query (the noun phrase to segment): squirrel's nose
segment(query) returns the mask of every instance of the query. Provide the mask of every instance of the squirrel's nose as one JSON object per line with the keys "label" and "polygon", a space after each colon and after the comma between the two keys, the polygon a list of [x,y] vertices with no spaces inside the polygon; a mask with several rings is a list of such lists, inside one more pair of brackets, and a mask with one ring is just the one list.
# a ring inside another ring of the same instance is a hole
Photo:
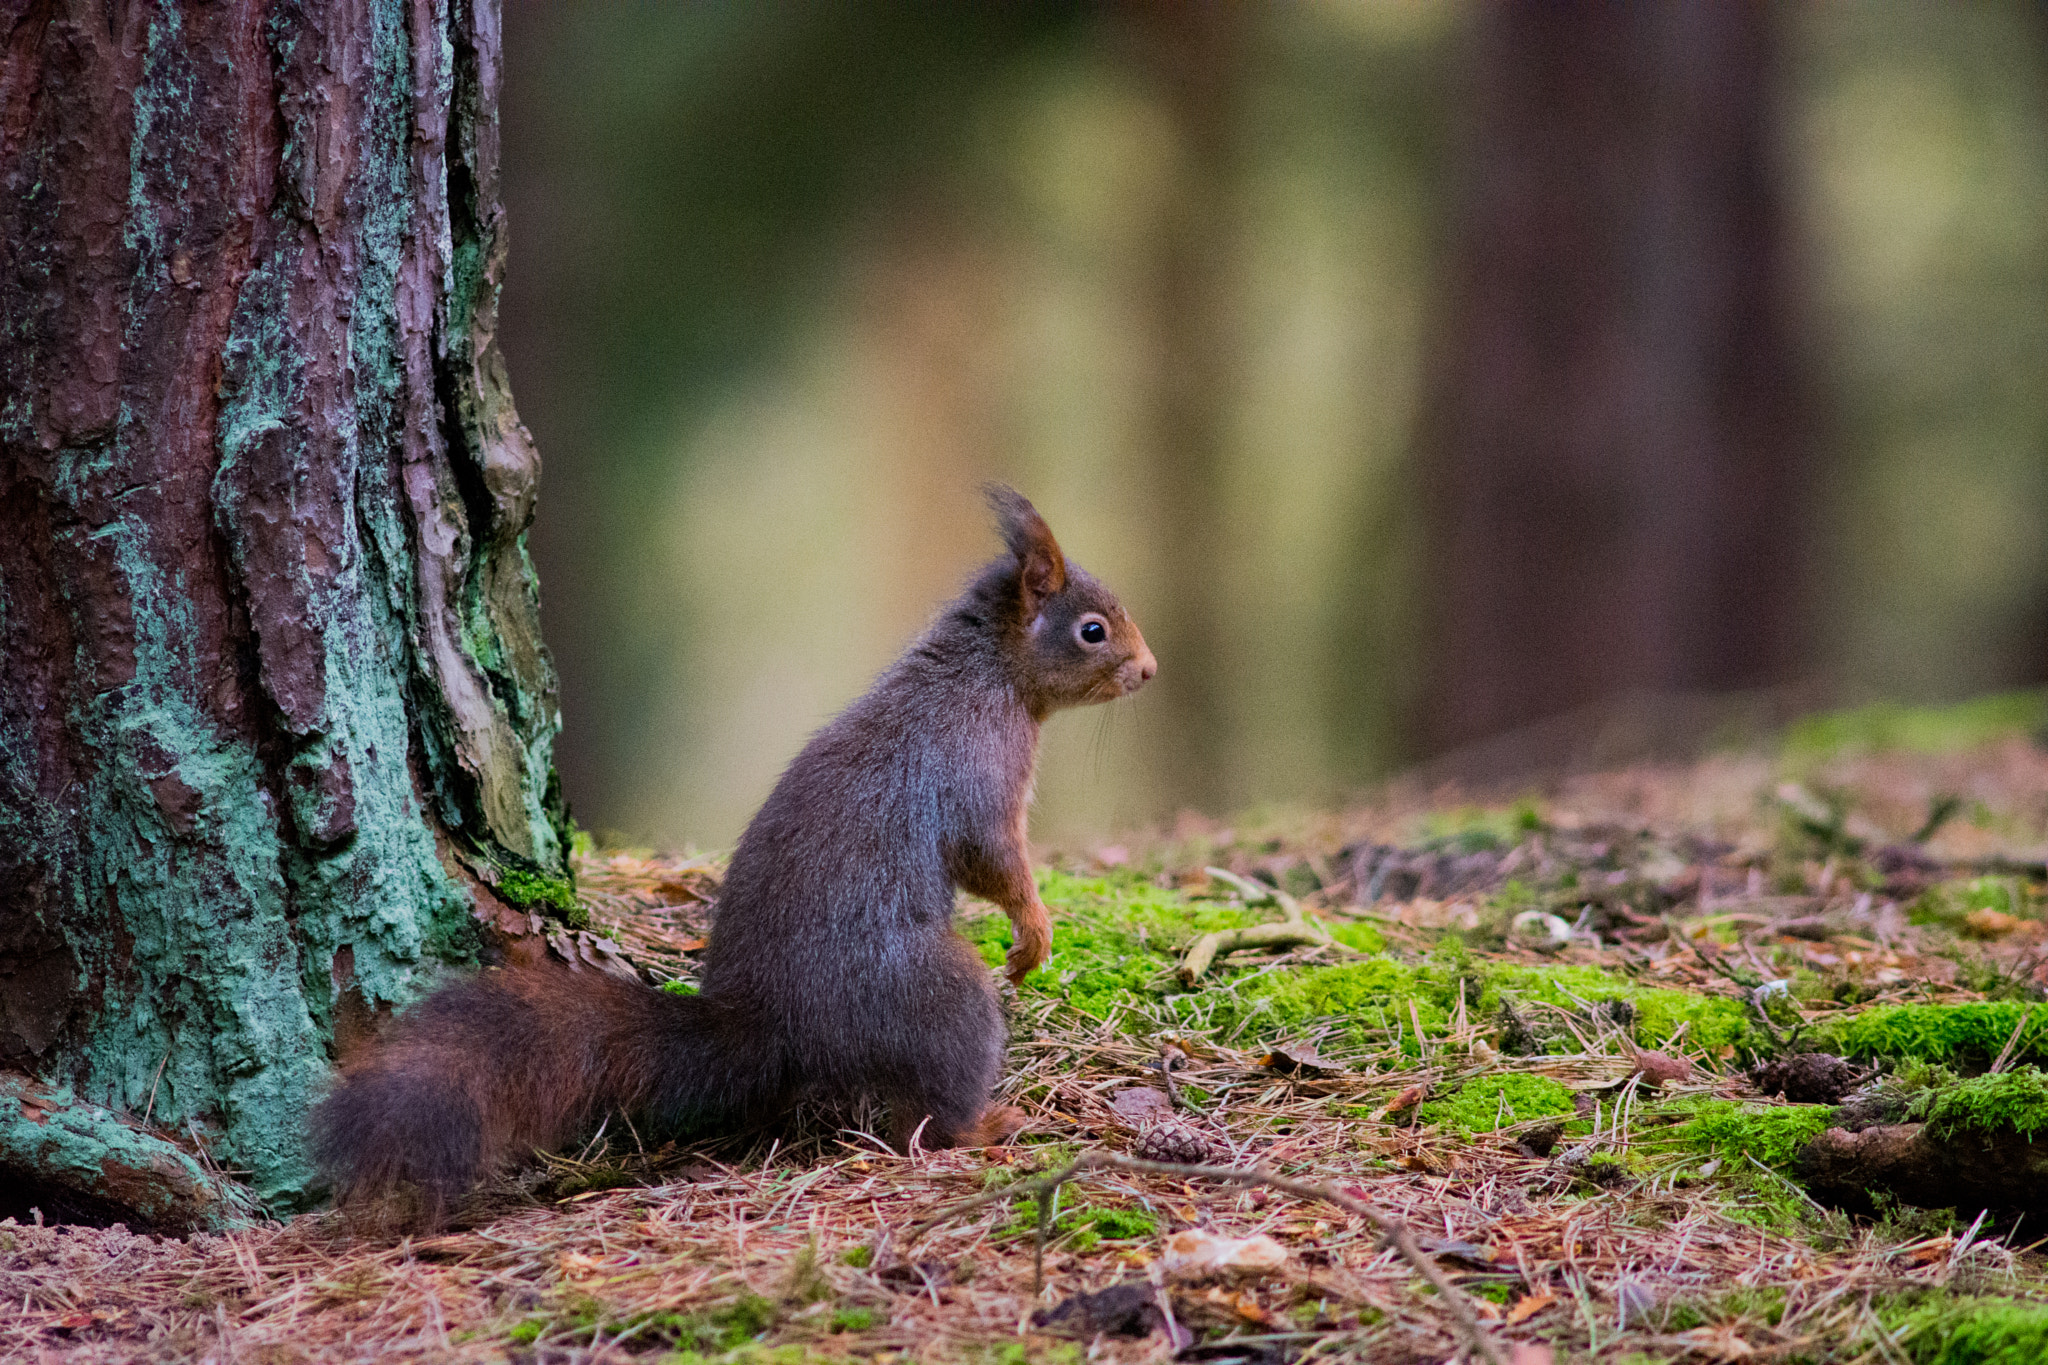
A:
{"label": "squirrel's nose", "polygon": [[1155,676],[1157,670],[1156,659],[1149,649],[1145,649],[1135,661],[1137,669],[1139,685],[1149,681]]}

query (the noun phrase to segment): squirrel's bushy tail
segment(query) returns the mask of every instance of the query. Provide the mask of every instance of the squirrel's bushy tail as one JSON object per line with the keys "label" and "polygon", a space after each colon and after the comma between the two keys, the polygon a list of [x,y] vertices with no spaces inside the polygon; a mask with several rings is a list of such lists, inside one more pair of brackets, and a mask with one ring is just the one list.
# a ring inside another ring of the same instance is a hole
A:
{"label": "squirrel's bushy tail", "polygon": [[425,1221],[438,1223],[449,1203],[506,1161],[567,1141],[614,1107],[667,1122],[747,1113],[763,1103],[778,1071],[761,1031],[727,1018],[719,1003],[702,997],[675,996],[601,974],[549,967],[492,972],[438,991],[399,1020],[391,1036],[346,1070],[340,1087],[314,1110],[311,1121],[314,1157],[342,1199],[380,1195],[407,1184],[418,1189]]}

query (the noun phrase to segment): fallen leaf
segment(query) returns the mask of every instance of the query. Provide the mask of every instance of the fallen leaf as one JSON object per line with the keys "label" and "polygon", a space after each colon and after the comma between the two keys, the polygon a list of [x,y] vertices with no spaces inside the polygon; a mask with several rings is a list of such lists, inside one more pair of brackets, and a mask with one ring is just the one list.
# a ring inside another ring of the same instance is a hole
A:
{"label": "fallen leaf", "polygon": [[1148,1087],[1127,1087],[1110,1096],[1109,1103],[1119,1122],[1132,1127],[1172,1117],[1173,1108],[1167,1095],[1161,1090]]}
{"label": "fallen leaf", "polygon": [[1343,1069],[1340,1065],[1320,1056],[1313,1047],[1305,1044],[1278,1045],[1261,1060],[1261,1065],[1277,1074],[1313,1077],[1328,1075]]}
{"label": "fallen leaf", "polygon": [[1428,1092],[1428,1086],[1419,1084],[1407,1087],[1392,1098],[1379,1112],[1379,1117],[1392,1117],[1413,1109],[1423,1101]]}
{"label": "fallen leaf", "polygon": [[1754,1355],[1754,1349],[1740,1336],[1732,1325],[1723,1324],[1712,1328],[1699,1328],[1678,1334],[1674,1339],[1701,1353],[1723,1360],[1741,1359]]}
{"label": "fallen leaf", "polygon": [[1510,1306],[1505,1317],[1506,1325],[1517,1325],[1556,1303],[1556,1295],[1550,1288],[1525,1295]]}
{"label": "fallen leaf", "polygon": [[1646,1084],[1658,1086],[1668,1082],[1684,1081],[1691,1077],[1693,1068],[1689,1060],[1653,1050],[1641,1050],[1635,1053],[1632,1074],[1640,1075]]}
{"label": "fallen leaf", "polygon": [[1438,1258],[1456,1261],[1472,1269],[1484,1272],[1495,1272],[1513,1269],[1496,1262],[1492,1247],[1461,1240],[1434,1239],[1425,1237],[1417,1240],[1421,1249]]}
{"label": "fallen leaf", "polygon": [[1968,913],[1963,922],[1962,929],[1966,934],[1983,939],[1994,939],[2006,936],[2020,928],[2023,921],[2012,915],[1989,908],[1981,908]]}
{"label": "fallen leaf", "polygon": [[1186,1229],[1171,1236],[1166,1242],[1162,1265],[1168,1274],[1191,1278],[1209,1275],[1264,1275],[1280,1269],[1286,1262],[1287,1251],[1272,1237],[1262,1234],[1247,1238],[1227,1238],[1198,1229]]}
{"label": "fallen leaf", "polygon": [[1096,1292],[1073,1295],[1052,1308],[1041,1308],[1032,1314],[1033,1324],[1086,1337],[1109,1335],[1136,1338],[1146,1337],[1166,1324],[1159,1304],[1157,1291],[1148,1283],[1137,1281],[1114,1285]]}
{"label": "fallen leaf", "polygon": [[1245,1293],[1231,1294],[1219,1287],[1211,1289],[1204,1297],[1206,1301],[1233,1313],[1245,1321],[1259,1325],[1271,1325],[1273,1320],[1269,1312],[1250,1295]]}
{"label": "fallen leaf", "polygon": [[1940,1237],[1917,1243],[1901,1249],[1898,1254],[1898,1259],[1915,1266],[1926,1265],[1947,1259],[1956,1243],[1954,1236],[1945,1235]]}

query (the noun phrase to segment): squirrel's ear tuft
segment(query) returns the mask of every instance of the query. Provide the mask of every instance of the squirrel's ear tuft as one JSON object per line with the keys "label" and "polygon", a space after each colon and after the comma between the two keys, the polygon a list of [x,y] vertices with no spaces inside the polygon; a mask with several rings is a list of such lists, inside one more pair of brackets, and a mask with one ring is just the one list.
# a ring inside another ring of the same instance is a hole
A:
{"label": "squirrel's ear tuft", "polygon": [[1026,498],[1009,486],[991,483],[984,488],[985,497],[996,513],[1005,543],[1018,560],[1019,581],[1027,616],[1034,612],[1039,601],[1062,590],[1066,584],[1066,566],[1062,552],[1043,518]]}

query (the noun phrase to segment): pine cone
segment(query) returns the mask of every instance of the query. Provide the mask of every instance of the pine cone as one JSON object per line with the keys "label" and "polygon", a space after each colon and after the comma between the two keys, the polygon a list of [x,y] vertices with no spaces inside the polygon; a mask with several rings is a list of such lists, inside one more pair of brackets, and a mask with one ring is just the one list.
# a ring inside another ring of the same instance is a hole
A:
{"label": "pine cone", "polygon": [[1139,1132],[1132,1148],[1133,1155],[1142,1160],[1181,1164],[1203,1164],[1214,1160],[1215,1153],[1211,1143],[1203,1134],[1189,1124],[1176,1118],[1169,1118],[1147,1126]]}

